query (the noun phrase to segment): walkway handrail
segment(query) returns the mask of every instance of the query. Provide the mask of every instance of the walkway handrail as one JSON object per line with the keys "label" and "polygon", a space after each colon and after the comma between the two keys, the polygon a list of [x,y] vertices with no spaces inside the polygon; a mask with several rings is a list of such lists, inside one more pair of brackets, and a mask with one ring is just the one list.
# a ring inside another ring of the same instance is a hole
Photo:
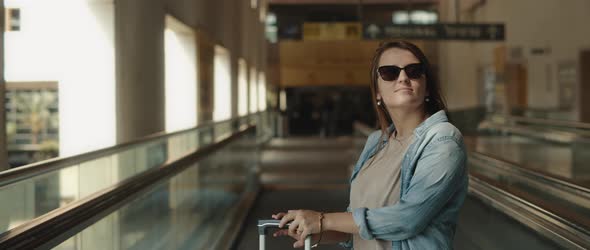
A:
{"label": "walkway handrail", "polygon": [[536,232],[556,242],[567,249],[588,249],[590,241],[589,235],[582,230],[563,218],[532,203],[508,192],[501,188],[494,185],[487,181],[481,176],[470,174],[469,189],[469,193],[475,196],[489,205],[525,225]]}
{"label": "walkway handrail", "polygon": [[0,172],[0,187],[49,172],[96,159],[129,149],[135,146],[143,144],[152,141],[157,141],[161,139],[201,129],[208,127],[212,127],[218,124],[234,122],[254,116],[259,113],[257,113],[242,117],[236,117],[221,121],[210,121],[200,124],[195,127],[167,133],[165,131],[152,134],[138,139],[123,143],[114,146],[72,156],[66,157],[60,157],[47,160]]}
{"label": "walkway handrail", "polygon": [[508,121],[515,121],[513,122],[532,124],[539,125],[543,125],[555,127],[561,127],[568,128],[581,129],[590,130],[590,123],[587,123],[574,121],[558,120],[552,119],[536,118],[520,116],[506,115],[498,114],[494,114],[490,117],[493,121],[495,117],[499,117]]}
{"label": "walkway handrail", "polygon": [[586,131],[572,132],[563,130],[555,129],[546,129],[532,128],[526,125],[516,125],[512,124],[496,123],[492,121],[484,121],[479,124],[478,129],[483,130],[498,130],[514,134],[545,141],[554,143],[565,144],[579,143],[590,144],[590,138],[587,136],[590,132],[590,131]]}
{"label": "walkway handrail", "polygon": [[363,123],[358,121],[354,121],[353,123],[353,127],[354,131],[356,131],[360,133],[360,134],[368,137],[375,129],[374,129],[367,125]]}
{"label": "walkway handrail", "polygon": [[114,211],[135,198],[148,191],[153,187],[189,167],[195,162],[207,156],[233,141],[256,129],[256,125],[242,125],[238,132],[214,140],[214,142],[184,156],[179,159],[167,161],[160,166],[152,168],[103,190],[48,213],[8,231],[0,236],[0,249],[26,249],[49,248],[53,247],[72,236],[82,229],[88,226]]}
{"label": "walkway handrail", "polygon": [[469,157],[482,161],[501,169],[512,172],[519,175],[528,177],[529,179],[546,184],[550,185],[557,188],[584,198],[590,200],[590,188],[576,184],[567,179],[541,171],[536,170],[534,171],[528,168],[522,166],[514,162],[509,161],[505,159],[499,159],[498,157],[488,154],[474,151],[469,153]]}

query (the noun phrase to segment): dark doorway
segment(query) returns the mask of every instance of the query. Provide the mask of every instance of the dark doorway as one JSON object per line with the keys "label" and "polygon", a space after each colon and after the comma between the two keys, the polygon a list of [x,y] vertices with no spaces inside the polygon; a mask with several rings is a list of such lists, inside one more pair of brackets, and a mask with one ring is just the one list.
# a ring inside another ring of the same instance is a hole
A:
{"label": "dark doorway", "polygon": [[371,102],[370,89],[367,87],[351,87],[336,86],[332,87],[306,87],[286,88],[287,100],[287,115],[289,127],[289,134],[299,136],[319,135],[328,137],[332,136],[351,135],[353,131],[353,121],[360,121],[371,126],[375,124],[375,115]]}

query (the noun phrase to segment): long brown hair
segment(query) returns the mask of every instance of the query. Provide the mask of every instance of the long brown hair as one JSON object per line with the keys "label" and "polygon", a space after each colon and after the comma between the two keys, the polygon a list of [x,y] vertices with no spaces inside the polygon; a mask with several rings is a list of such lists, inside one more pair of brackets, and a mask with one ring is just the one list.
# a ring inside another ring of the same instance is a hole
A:
{"label": "long brown hair", "polygon": [[409,51],[418,59],[425,69],[426,85],[426,89],[429,94],[429,101],[424,103],[425,114],[431,115],[441,110],[446,110],[446,103],[441,94],[440,86],[428,60],[422,51],[413,43],[406,41],[386,41],[381,43],[376,50],[372,61],[371,72],[371,85],[370,85],[372,96],[373,105],[376,111],[379,126],[382,132],[382,137],[386,135],[388,139],[390,135],[387,130],[390,124],[393,122],[387,110],[377,105],[376,95],[378,91],[378,79],[379,75],[377,71],[380,59],[384,51],[393,48],[397,48]]}

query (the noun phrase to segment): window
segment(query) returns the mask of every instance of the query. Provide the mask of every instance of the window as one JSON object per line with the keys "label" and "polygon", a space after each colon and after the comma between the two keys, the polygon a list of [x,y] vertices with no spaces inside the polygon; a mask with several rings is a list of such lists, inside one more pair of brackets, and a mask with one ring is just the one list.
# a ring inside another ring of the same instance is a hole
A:
{"label": "window", "polygon": [[16,8],[6,8],[5,11],[5,31],[20,31],[21,29],[21,13],[20,9]]}
{"label": "window", "polygon": [[264,72],[260,71],[258,77],[258,109],[259,111],[263,111],[266,110],[266,78]]}
{"label": "window", "polygon": [[245,59],[240,58],[238,62],[239,67],[238,76],[238,115],[243,116],[248,114],[248,68]]}
{"label": "window", "polygon": [[171,16],[166,16],[165,41],[165,95],[166,131],[170,132],[193,127],[197,125],[197,74],[196,70],[197,66],[197,56],[195,35],[192,29],[180,21]]}
{"label": "window", "polygon": [[258,110],[258,101],[257,103],[258,97],[258,93],[257,86],[258,88],[257,77],[257,72],[256,68],[252,67],[250,70],[249,78],[250,92],[250,105],[249,105],[251,114],[252,113],[256,113]]}
{"label": "window", "polygon": [[231,108],[232,104],[231,91],[231,77],[230,55],[228,50],[221,46],[217,45],[215,46],[214,67],[214,102],[213,121],[222,121],[231,118]]}

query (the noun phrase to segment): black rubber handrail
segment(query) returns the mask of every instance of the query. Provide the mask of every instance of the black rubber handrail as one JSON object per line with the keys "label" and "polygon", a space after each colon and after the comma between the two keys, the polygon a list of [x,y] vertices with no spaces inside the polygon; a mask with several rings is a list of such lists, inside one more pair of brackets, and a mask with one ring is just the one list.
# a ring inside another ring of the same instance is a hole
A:
{"label": "black rubber handrail", "polygon": [[194,163],[216,151],[233,141],[257,129],[255,125],[247,126],[243,125],[236,133],[223,137],[215,139],[214,143],[203,147],[176,160],[167,162],[158,167],[152,168],[112,186],[43,215],[6,232],[0,235],[0,249],[47,249],[56,246],[117,209],[150,190],[154,186],[167,180],[176,174],[189,167]]}
{"label": "black rubber handrail", "polygon": [[173,132],[172,133],[160,132],[135,140],[113,146],[73,156],[60,158],[55,158],[0,172],[0,187],[2,187],[19,181],[37,176],[42,174],[96,159],[123,151],[142,144],[167,138],[184,133],[212,127],[218,124],[236,122],[242,119],[246,119],[260,113],[256,113],[248,116],[233,118],[221,121],[214,122],[212,121],[202,123],[195,127]]}

